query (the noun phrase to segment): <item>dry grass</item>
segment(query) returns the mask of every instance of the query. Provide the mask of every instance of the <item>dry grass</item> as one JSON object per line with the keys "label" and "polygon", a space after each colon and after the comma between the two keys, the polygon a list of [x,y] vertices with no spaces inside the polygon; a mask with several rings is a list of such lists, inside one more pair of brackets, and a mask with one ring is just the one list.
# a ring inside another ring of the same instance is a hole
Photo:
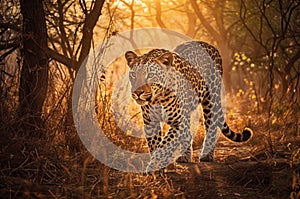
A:
{"label": "dry grass", "polygon": [[[231,111],[232,107],[229,106],[227,118],[231,127],[236,130],[240,130],[244,126],[250,126],[254,132],[254,136],[249,142],[241,144],[233,143],[220,136],[216,148],[216,163],[197,163],[181,165],[177,165],[173,168],[169,168],[162,172],[156,173],[150,175],[126,173],[109,168],[93,158],[81,143],[75,131],[64,127],[61,119],[58,126],[53,119],[47,128],[43,130],[45,136],[39,139],[23,131],[17,121],[10,120],[2,123],[0,130],[0,151],[0,198],[231,198],[286,198],[299,199],[300,147],[300,139],[298,117],[299,111],[289,112],[283,117],[279,114],[273,116],[274,123],[271,130],[271,138],[268,134],[268,119],[266,114],[257,115],[251,112],[244,116],[237,114],[238,107]],[[116,144],[124,149],[139,152],[147,152],[146,143],[144,139],[132,137],[127,133],[120,130],[111,120],[112,114],[107,112],[99,115],[99,122],[107,132],[107,137]],[[195,156],[193,160],[197,161],[203,138],[199,132],[194,141]],[[97,111],[101,113],[109,108],[110,104],[102,104]],[[273,153],[270,149],[269,140],[271,140]],[[204,130],[201,126],[198,131]],[[56,118],[64,118],[60,115]],[[135,118],[137,123],[141,121]]]}

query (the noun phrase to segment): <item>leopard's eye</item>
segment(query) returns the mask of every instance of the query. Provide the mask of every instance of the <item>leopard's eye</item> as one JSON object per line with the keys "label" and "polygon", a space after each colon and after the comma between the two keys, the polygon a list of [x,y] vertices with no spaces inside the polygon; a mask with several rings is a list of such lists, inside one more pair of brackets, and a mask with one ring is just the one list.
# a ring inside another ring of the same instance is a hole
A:
{"label": "leopard's eye", "polygon": [[154,77],[154,73],[150,72],[149,74],[148,72],[147,79],[152,78]]}
{"label": "leopard's eye", "polygon": [[135,79],[136,77],[136,73],[134,72],[129,72],[129,78],[131,79]]}

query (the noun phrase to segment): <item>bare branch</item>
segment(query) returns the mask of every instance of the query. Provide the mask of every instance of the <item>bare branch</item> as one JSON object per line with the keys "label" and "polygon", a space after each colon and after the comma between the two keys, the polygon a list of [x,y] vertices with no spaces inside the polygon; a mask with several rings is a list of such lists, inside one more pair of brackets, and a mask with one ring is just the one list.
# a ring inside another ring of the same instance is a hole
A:
{"label": "bare branch", "polygon": [[18,37],[16,38],[14,38],[11,42],[9,41],[5,41],[5,42],[4,44],[0,44],[0,51],[3,50],[5,50],[11,48],[15,48],[17,45],[17,48],[20,44],[20,38]]}
{"label": "bare branch", "polygon": [[76,61],[69,58],[64,55],[60,54],[57,52],[49,48],[48,47],[47,52],[48,56],[53,59],[65,65],[70,68],[74,69],[75,71],[75,66],[79,64]]}
{"label": "bare branch", "polygon": [[76,66],[76,72],[79,68],[79,66],[78,64],[81,64],[88,54],[91,46],[91,43],[93,34],[93,30],[101,14],[102,7],[104,3],[104,0],[96,0],[93,9],[89,12],[91,13],[87,14],[83,28],[83,34],[81,42],[82,47],[81,48],[81,52],[78,61],[78,63]]}
{"label": "bare branch", "polygon": [[200,20],[203,25],[207,30],[213,37],[216,41],[217,41],[223,37],[219,34],[218,33],[211,25],[203,15],[198,6],[196,2],[196,0],[190,0],[192,6],[197,16]]}
{"label": "bare branch", "polygon": [[161,6],[160,0],[155,0],[156,12],[156,20],[158,24],[161,28],[167,28],[163,21],[162,22],[161,15],[162,15]]}
{"label": "bare branch", "polygon": [[62,0],[59,0],[58,3],[59,22],[59,29],[61,33],[61,37],[62,41],[61,43],[63,52],[64,52],[64,55],[68,56],[72,56],[72,52],[69,41],[67,38],[66,32],[65,31],[64,20],[63,5],[61,1]]}
{"label": "bare branch", "polygon": [[16,45],[6,52],[1,55],[0,58],[0,62],[4,59],[14,51],[20,46],[20,42],[18,45]]}
{"label": "bare branch", "polygon": [[300,49],[298,49],[296,53],[295,52],[294,56],[289,59],[289,61],[285,67],[285,71],[288,75],[289,74],[291,69],[294,65],[296,62],[296,61],[300,59]]}
{"label": "bare branch", "polygon": [[17,32],[21,32],[21,30],[20,26],[16,25],[18,24],[10,23],[0,23],[0,28],[3,29],[1,28],[5,29],[9,29],[13,30]]}

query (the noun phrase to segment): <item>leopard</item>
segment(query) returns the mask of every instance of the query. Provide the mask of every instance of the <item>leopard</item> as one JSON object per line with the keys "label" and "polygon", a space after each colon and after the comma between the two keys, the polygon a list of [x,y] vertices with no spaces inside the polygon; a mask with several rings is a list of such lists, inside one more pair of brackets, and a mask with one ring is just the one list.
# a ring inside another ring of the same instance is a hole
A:
{"label": "leopard", "polygon": [[[129,70],[128,74],[131,87],[131,98],[140,106],[144,125],[144,131],[150,153],[150,161],[147,168],[147,172],[166,167],[173,161],[182,162],[192,162],[192,146],[193,136],[190,129],[191,117],[192,112],[198,110],[200,105],[203,111],[203,121],[205,129],[205,135],[200,156],[200,162],[213,162],[218,129],[220,129],[221,133],[230,140],[236,142],[247,142],[252,136],[252,130],[246,126],[241,133],[237,133],[231,129],[225,120],[221,102],[222,76],[223,72],[221,56],[217,48],[206,42],[193,40],[182,43],[177,46],[172,50],[157,48],[153,49],[146,53],[139,55],[132,51],[126,51],[125,57]],[[162,124],[166,124],[170,127],[165,134],[162,129]]]}

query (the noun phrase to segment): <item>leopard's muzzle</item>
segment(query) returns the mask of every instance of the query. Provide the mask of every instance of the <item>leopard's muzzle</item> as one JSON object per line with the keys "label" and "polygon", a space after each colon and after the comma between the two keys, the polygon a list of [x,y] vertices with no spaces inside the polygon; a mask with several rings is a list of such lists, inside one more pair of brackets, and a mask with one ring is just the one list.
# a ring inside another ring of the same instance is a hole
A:
{"label": "leopard's muzzle", "polygon": [[140,87],[139,88],[132,92],[132,98],[135,100],[137,104],[141,105],[145,105],[151,100],[152,96],[152,94],[151,89],[149,85],[145,85]]}

